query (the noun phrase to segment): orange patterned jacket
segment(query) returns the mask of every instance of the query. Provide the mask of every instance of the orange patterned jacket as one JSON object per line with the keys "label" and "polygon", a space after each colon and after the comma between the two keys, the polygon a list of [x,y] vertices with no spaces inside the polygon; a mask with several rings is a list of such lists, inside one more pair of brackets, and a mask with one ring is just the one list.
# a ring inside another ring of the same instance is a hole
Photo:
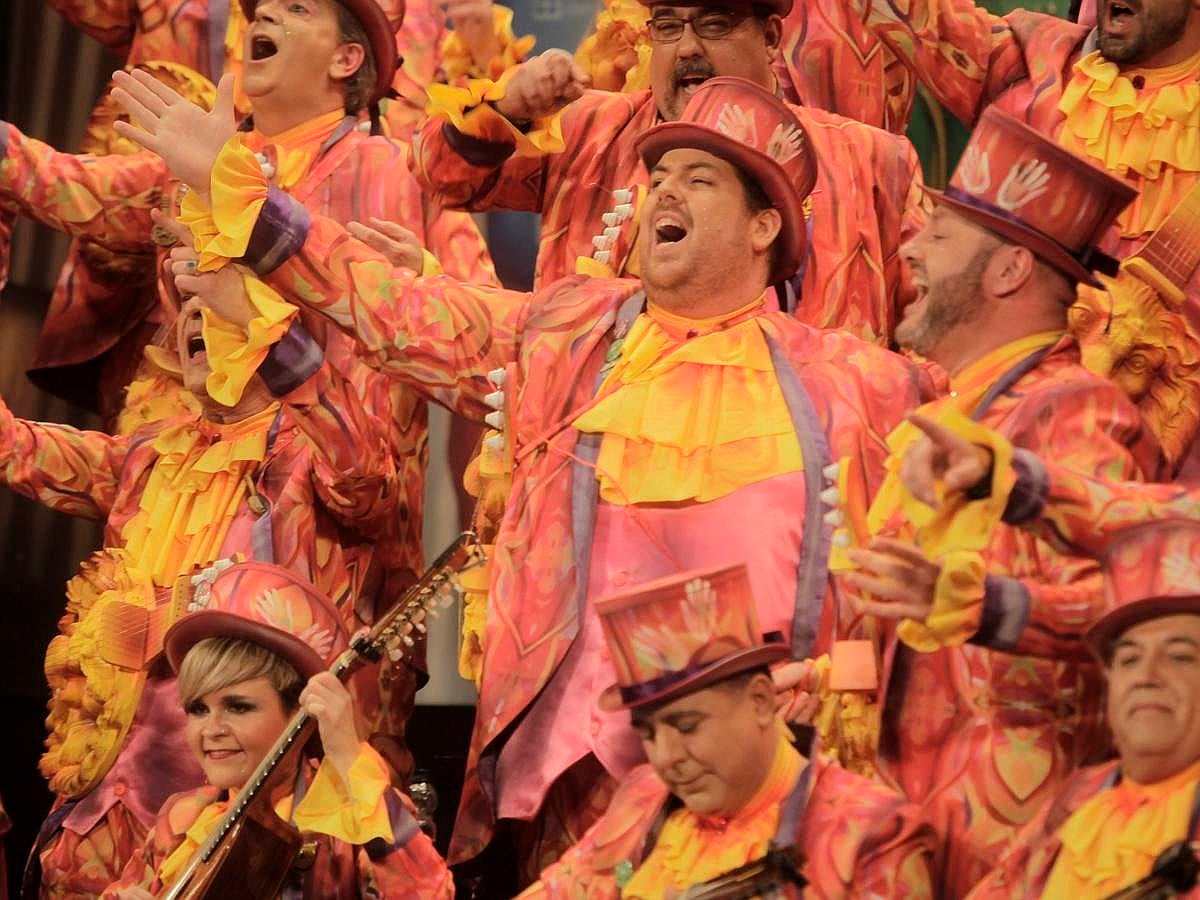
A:
{"label": "orange patterned jacket", "polygon": [[[518,460],[493,555],[479,705],[451,859],[472,857],[488,843],[494,823],[494,763],[504,734],[542,690],[576,636],[587,573],[577,572],[577,553],[589,540],[590,519],[573,507],[573,457],[578,436],[571,413],[592,397],[596,378],[612,341],[617,310],[640,293],[638,281],[576,277],[560,280],[531,295],[465,285],[447,277],[425,278],[394,268],[330,219],[305,215],[285,193],[271,187],[249,245],[277,248],[270,266],[252,256],[247,259],[281,295],[325,315],[355,336],[370,363],[476,421],[489,413],[490,373],[507,366],[505,436]],[[816,330],[781,312],[756,317],[769,342],[777,346],[776,373],[811,399],[815,423],[807,431],[825,443],[822,458],[853,461],[848,503],[861,508],[877,487],[887,449],[883,436],[920,397],[924,383],[918,370],[901,357],[841,332]],[[812,582],[810,617],[817,647],[829,643],[838,596],[824,575]],[[806,451],[805,475],[821,477],[820,458],[815,466]],[[856,622],[847,605],[840,626],[849,632]],[[574,522],[579,515],[586,528],[578,533]]]}
{"label": "orange patterned jacket", "polygon": [[[811,769],[808,801],[795,834],[785,838],[799,841],[807,887],[797,894],[793,888],[786,896],[830,900],[865,896],[911,900],[935,896],[928,868],[935,838],[917,808],[883,785],[816,759],[808,764]],[[561,859],[544,870],[539,881],[520,896],[524,900],[537,900],[568,897],[584,900],[617,900],[621,895],[618,872],[634,870],[653,848],[652,834],[673,797],[650,765],[634,769],[619,787],[606,812]]]}
{"label": "orange patterned jacket", "polygon": [[[922,802],[943,843],[936,869],[952,896],[961,896],[990,870],[1006,847],[1074,769],[1105,754],[1109,741],[1102,719],[1103,676],[1079,638],[1104,611],[1105,598],[1099,566],[1094,560],[1058,552],[1023,529],[997,528],[982,553],[986,567],[982,618],[978,632],[965,644],[922,654],[902,646],[896,650],[883,717],[879,769],[909,797]],[[1159,461],[1157,444],[1127,397],[1116,386],[1082,368],[1076,341],[1066,336],[1050,349],[1033,368],[1010,384],[980,415],[979,422],[1001,433],[1016,446],[1050,457],[1076,470],[1110,478],[1130,479],[1155,474]]]}
{"label": "orange patterned jacket", "polygon": [[[440,118],[430,118],[412,144],[412,164],[418,178],[445,206],[479,211],[504,209],[541,212],[542,220],[535,285],[547,285],[576,272],[579,259],[593,256],[594,239],[610,227],[618,229],[608,265],[618,275],[637,274],[629,259],[636,245],[637,201],[648,184],[648,174],[633,148],[636,138],[659,121],[650,91],[622,95],[592,90],[561,113],[563,151],[535,156],[514,155],[514,143],[498,129],[494,140],[465,135]],[[799,285],[798,317],[805,323],[821,328],[841,327],[864,340],[887,345],[906,296],[899,247],[924,224],[926,203],[916,154],[908,140],[819,109],[793,106],[793,112],[807,129],[818,163],[818,181],[810,196],[809,251],[794,282]],[[630,190],[633,207],[614,227],[602,219],[623,202],[613,192]]]}

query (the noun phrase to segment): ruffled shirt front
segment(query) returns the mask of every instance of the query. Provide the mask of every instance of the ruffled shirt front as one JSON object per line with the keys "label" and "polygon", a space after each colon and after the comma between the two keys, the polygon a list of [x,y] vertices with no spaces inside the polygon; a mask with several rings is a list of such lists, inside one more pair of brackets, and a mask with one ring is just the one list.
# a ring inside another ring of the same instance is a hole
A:
{"label": "ruffled shirt front", "polygon": [[273,404],[262,411],[239,422],[223,425],[203,419],[189,420],[168,427],[154,439],[154,448],[160,455],[141,494],[139,511],[123,526],[120,537],[131,566],[151,577],[156,585],[167,587],[197,564],[207,564],[217,559],[228,530],[247,492],[251,477],[266,455],[268,431],[278,411],[278,404]]}
{"label": "ruffled shirt front", "polygon": [[1122,69],[1096,51],[1080,59],[1057,107],[1067,117],[1058,139],[1061,145],[1119,175],[1133,177],[1141,193],[1117,218],[1124,237],[1135,238],[1158,228],[1194,182],[1194,178],[1176,179],[1176,173],[1200,173],[1200,86],[1195,75],[1200,69],[1200,53],[1173,66],[1151,69]]}
{"label": "ruffled shirt front", "polygon": [[685,319],[652,306],[636,320],[621,347],[619,357],[598,391],[599,400],[572,423],[579,431],[603,434],[596,470],[603,501],[618,504],[686,502],[706,502],[729,494],[740,488],[782,474],[803,471],[803,459],[795,428],[771,361],[769,348],[757,320],[763,298],[724,316],[703,320]]}
{"label": "ruffled shirt front", "polygon": [[744,808],[731,818],[697,814],[684,807],[672,813],[664,823],[652,851],[621,890],[621,897],[633,900],[668,897],[689,887],[717,877],[764,855],[778,830],[782,805],[796,784],[806,761],[791,745],[782,730],[771,767],[763,784]]}
{"label": "ruffled shirt front", "polygon": [[1200,761],[1162,782],[1144,785],[1125,779],[1116,786],[1098,793],[1071,816],[1059,832],[1062,847],[1049,877],[1043,897],[1053,900],[1108,896],[1148,875],[1156,857],[1172,843],[1186,839],[1192,805],[1200,778]]}

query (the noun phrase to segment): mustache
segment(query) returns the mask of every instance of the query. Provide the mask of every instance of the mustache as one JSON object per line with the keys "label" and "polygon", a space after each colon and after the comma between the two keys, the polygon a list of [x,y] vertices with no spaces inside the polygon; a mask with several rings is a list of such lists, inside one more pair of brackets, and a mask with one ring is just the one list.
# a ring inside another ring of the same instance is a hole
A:
{"label": "mustache", "polygon": [[672,74],[673,85],[677,90],[682,79],[692,76],[700,76],[707,79],[715,77],[716,73],[712,65],[707,59],[697,58],[687,58],[677,62]]}

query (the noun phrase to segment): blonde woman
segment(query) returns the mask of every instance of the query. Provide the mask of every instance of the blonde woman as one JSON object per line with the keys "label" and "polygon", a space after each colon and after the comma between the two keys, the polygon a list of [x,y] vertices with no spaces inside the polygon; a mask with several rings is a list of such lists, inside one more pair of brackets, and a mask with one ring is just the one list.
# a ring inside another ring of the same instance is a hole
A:
{"label": "blonde woman", "polygon": [[324,759],[306,759],[279,778],[270,800],[277,815],[296,826],[316,855],[311,866],[290,872],[286,883],[308,897],[452,898],[452,876],[426,836],[418,828],[407,799],[391,785],[387,765],[356,732],[351,698],[345,687],[325,667],[347,645],[337,611],[328,600],[282,567],[251,561],[230,566],[197,592],[205,606],[177,621],[163,640],[167,659],[178,675],[178,690],[186,718],[186,741],[205,775],[205,786],[169,797],[143,847],[127,865],[120,880],[106,890],[103,897],[138,900],[155,896],[174,882],[298,711],[304,709],[318,724]]}

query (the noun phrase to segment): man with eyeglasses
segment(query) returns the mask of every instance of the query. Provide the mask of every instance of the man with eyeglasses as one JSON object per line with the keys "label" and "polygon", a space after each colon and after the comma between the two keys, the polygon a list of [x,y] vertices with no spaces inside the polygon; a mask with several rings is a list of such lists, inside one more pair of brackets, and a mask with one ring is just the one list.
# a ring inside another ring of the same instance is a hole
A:
{"label": "man with eyeglasses", "polygon": [[[777,92],[772,65],[780,55],[782,20],[793,0],[770,0],[757,4],[733,0],[682,5],[646,0],[651,47],[650,90],[624,95],[588,90],[590,79],[565,51],[553,50],[511,69],[495,82],[478,81],[470,90],[434,87],[431,92],[434,114],[412,146],[416,177],[447,206],[479,211],[501,209],[534,211],[543,214],[536,282],[539,286],[575,273],[636,276],[641,272],[636,250],[638,211],[649,178],[632,147],[639,136],[660,122],[676,120],[697,86],[713,76],[738,76]],[[776,289],[781,303],[809,325],[845,328],[865,340],[887,344],[903,304],[900,245],[923,225],[925,208],[917,159],[908,140],[816,108],[792,107],[811,139],[819,175],[807,208],[808,249],[797,273]]]}

